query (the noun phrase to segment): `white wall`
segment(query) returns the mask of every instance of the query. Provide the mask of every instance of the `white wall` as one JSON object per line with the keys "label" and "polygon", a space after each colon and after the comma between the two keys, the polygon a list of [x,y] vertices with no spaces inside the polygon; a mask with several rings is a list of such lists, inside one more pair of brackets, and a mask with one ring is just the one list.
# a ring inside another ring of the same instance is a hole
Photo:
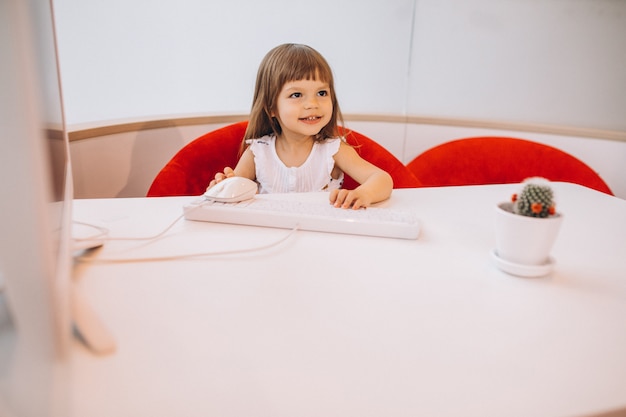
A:
{"label": "white wall", "polygon": [[408,114],[429,115],[545,124],[626,131],[626,1],[598,0],[428,0],[417,2],[415,31],[411,59],[411,91],[408,108]]}
{"label": "white wall", "polygon": [[249,110],[255,73],[261,58],[271,47],[284,42],[308,43],[324,54],[334,68],[340,102],[345,113],[382,113],[486,119],[626,131],[626,1],[604,0],[318,0],[314,4],[300,0],[232,1],[185,0],[153,2],[148,0],[89,2],[81,0],[55,0],[67,116],[69,125],[129,118],[191,113],[238,114]]}
{"label": "white wall", "polygon": [[82,0],[56,0],[61,61],[69,124],[147,116],[196,113],[239,114],[249,112],[257,68],[264,54],[278,44],[289,42],[307,43],[320,51],[334,67],[340,104],[351,110],[399,113],[404,109],[407,84],[407,70],[412,20],[413,0],[374,1],[352,0],[317,0],[313,3],[298,0],[230,1],[184,0],[180,1],[114,0],[103,2],[86,2]]}

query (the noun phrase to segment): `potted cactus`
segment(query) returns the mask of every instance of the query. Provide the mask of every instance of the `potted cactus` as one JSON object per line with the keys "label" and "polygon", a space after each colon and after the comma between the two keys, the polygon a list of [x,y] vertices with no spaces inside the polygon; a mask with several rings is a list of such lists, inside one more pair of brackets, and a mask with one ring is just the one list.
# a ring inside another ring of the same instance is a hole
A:
{"label": "potted cactus", "polygon": [[524,181],[520,192],[512,195],[511,201],[498,204],[496,215],[496,248],[493,254],[497,264],[502,269],[515,275],[532,276],[539,276],[549,274],[555,261],[550,256],[550,251],[556,239],[563,217],[556,209],[553,191],[548,180],[541,178],[533,177]]}
{"label": "potted cactus", "polygon": [[516,214],[531,217],[536,217],[545,218],[556,214],[554,198],[554,194],[549,184],[545,182],[546,180],[533,178],[533,179],[526,180],[520,194],[513,194],[511,199],[512,203],[512,211]]}

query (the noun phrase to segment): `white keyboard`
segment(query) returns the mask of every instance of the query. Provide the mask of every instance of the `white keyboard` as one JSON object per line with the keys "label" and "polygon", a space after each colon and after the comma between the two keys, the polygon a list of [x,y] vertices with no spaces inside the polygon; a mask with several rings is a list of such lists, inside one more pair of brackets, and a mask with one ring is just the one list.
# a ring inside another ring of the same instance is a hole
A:
{"label": "white keyboard", "polygon": [[237,203],[220,203],[207,200],[202,198],[184,206],[184,215],[187,220],[203,221],[290,229],[297,227],[302,230],[396,238],[417,239],[420,231],[420,222],[414,212],[372,207],[356,210],[335,208],[327,200],[323,202],[298,201],[290,199],[272,199],[256,198]]}

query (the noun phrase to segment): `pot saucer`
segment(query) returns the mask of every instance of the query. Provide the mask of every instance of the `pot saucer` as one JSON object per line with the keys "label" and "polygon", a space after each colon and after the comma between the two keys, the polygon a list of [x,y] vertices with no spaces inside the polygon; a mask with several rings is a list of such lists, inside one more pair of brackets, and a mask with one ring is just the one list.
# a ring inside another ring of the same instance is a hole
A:
{"label": "pot saucer", "polygon": [[541,265],[527,265],[510,262],[499,257],[495,249],[491,253],[492,260],[498,268],[507,273],[523,277],[538,277],[548,275],[552,270],[555,263],[554,259],[550,257],[546,263]]}

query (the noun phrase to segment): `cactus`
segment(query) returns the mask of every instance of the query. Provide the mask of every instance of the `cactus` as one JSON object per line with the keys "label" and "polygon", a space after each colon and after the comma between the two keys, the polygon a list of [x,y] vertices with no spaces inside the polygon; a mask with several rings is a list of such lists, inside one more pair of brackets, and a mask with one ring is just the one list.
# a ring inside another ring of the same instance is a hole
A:
{"label": "cactus", "polygon": [[553,200],[553,192],[550,186],[545,183],[532,182],[532,180],[527,180],[522,190],[519,194],[514,194],[512,198],[513,204],[513,212],[520,215],[544,218],[555,214],[555,203]]}

